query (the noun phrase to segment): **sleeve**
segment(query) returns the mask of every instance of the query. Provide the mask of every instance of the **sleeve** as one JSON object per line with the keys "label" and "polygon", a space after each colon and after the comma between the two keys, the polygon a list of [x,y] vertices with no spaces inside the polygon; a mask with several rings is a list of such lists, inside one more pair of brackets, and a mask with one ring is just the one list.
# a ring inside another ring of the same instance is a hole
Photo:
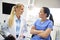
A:
{"label": "sleeve", "polygon": [[33,25],[34,26],[36,27],[36,23],[40,20],[36,20]]}
{"label": "sleeve", "polygon": [[1,28],[1,29],[5,36],[6,36],[10,35],[9,30],[8,24],[6,23],[4,23],[2,27]]}
{"label": "sleeve", "polygon": [[47,28],[51,28],[49,29],[53,30],[53,22],[52,21],[50,22],[49,23]]}
{"label": "sleeve", "polygon": [[32,25],[35,26],[36,26],[36,22]]}

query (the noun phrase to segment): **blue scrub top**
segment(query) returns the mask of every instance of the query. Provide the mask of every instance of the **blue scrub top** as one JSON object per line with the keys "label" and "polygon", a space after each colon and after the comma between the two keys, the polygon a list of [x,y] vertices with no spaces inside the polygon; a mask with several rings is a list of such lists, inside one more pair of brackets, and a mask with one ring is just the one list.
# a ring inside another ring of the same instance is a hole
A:
{"label": "blue scrub top", "polygon": [[[53,27],[53,22],[51,20],[47,19],[46,21],[42,22],[41,21],[39,18],[34,24],[34,25],[37,31],[38,30],[44,30],[44,31],[48,28],[50,28],[52,31]],[[47,38],[43,38],[35,34],[34,35],[31,39],[32,40],[50,40],[50,34]]]}

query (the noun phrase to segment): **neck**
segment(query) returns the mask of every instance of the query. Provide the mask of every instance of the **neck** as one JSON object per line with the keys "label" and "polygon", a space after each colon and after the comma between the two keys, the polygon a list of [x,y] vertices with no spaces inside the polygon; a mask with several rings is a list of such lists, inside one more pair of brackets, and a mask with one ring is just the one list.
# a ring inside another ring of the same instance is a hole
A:
{"label": "neck", "polygon": [[20,19],[20,15],[16,15],[18,19]]}
{"label": "neck", "polygon": [[43,22],[47,20],[46,18],[42,18],[41,21]]}

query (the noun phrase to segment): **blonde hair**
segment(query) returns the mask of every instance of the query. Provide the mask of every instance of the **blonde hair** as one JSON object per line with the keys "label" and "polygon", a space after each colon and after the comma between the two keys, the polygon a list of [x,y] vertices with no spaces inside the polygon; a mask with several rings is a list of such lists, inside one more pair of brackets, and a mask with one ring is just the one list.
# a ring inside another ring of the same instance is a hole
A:
{"label": "blonde hair", "polygon": [[15,10],[15,8],[17,8],[25,5],[22,4],[16,4],[14,7],[13,5],[10,15],[8,22],[8,26],[10,27],[14,24],[14,20]]}

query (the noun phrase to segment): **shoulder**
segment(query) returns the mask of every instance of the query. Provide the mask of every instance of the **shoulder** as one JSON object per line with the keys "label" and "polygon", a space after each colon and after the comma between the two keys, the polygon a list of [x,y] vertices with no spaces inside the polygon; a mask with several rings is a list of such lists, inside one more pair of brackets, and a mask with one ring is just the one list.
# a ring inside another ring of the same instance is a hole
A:
{"label": "shoulder", "polygon": [[49,24],[53,24],[53,22],[52,21],[48,19],[47,21]]}
{"label": "shoulder", "polygon": [[52,21],[48,19],[47,21],[51,23],[52,23]]}
{"label": "shoulder", "polygon": [[21,23],[22,21],[25,25],[26,23],[26,18],[22,17],[21,18]]}
{"label": "shoulder", "polygon": [[27,20],[23,17],[21,17],[21,21],[25,21]]}

